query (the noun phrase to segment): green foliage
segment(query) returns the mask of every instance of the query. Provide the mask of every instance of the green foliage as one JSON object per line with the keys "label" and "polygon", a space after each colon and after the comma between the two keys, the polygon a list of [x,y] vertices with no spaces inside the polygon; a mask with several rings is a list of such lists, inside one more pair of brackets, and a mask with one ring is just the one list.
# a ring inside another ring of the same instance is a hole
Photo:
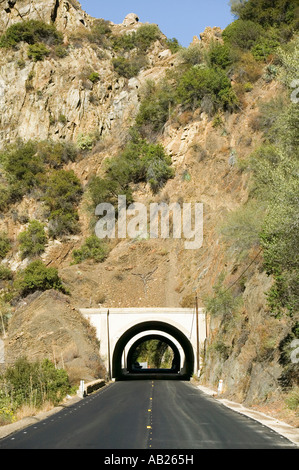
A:
{"label": "green foliage", "polygon": [[131,139],[123,150],[121,154],[108,160],[106,165],[104,178],[96,177],[91,180],[89,184],[89,189],[94,205],[97,205],[103,202],[108,202],[116,206],[118,195],[126,195],[128,204],[133,201],[132,192],[130,185],[133,183],[145,182],[149,183],[151,189],[155,194],[165,184],[168,179],[173,177],[173,171],[171,167],[171,159],[165,153],[163,146],[160,144],[152,144],[141,138],[134,128],[131,133]]}
{"label": "green foliage", "polygon": [[93,72],[89,75],[88,79],[93,83],[97,83],[99,80],[99,73],[95,72]]}
{"label": "green foliage", "polygon": [[13,274],[11,270],[2,264],[0,264],[0,281],[5,281],[12,280],[13,278]]}
{"label": "green foliage", "polygon": [[250,201],[235,212],[228,214],[220,230],[222,237],[239,255],[243,256],[247,255],[248,251],[252,248],[260,245],[260,237],[265,217],[265,206],[259,201]]}
{"label": "green foliage", "polygon": [[30,294],[36,291],[45,291],[50,289],[54,289],[62,292],[67,293],[66,289],[63,285],[58,273],[57,269],[52,267],[47,268],[40,259],[36,259],[38,260],[33,261],[23,270],[17,273],[15,284],[16,289],[23,298]]}
{"label": "green foliage", "polygon": [[62,43],[63,37],[62,33],[58,32],[53,24],[47,24],[41,21],[34,20],[30,20],[14,24],[8,28],[6,32],[1,36],[0,41],[0,47],[14,47],[21,42],[25,42],[31,45],[39,43],[44,43],[48,45],[56,45]]}
{"label": "green foliage", "polygon": [[90,32],[87,37],[89,41],[98,45],[99,46],[103,46],[109,43],[107,40],[111,34],[111,29],[109,21],[107,21],[103,19],[95,19],[94,22]]}
{"label": "green foliage", "polygon": [[78,250],[74,250],[72,254],[75,264],[78,264],[88,259],[92,259],[98,263],[104,261],[108,255],[109,251],[108,245],[97,237],[94,235],[85,240],[84,244]]}
{"label": "green foliage", "polygon": [[205,305],[207,309],[213,316],[217,316],[221,317],[224,321],[229,320],[236,312],[240,307],[242,302],[240,297],[235,297],[232,292],[232,290],[227,288],[223,286],[224,278],[224,274],[222,274],[216,283],[213,287],[214,295],[206,298],[205,301]]}
{"label": "green foliage", "polygon": [[29,257],[34,257],[39,255],[44,252],[45,248],[45,244],[47,243],[47,237],[44,229],[44,225],[36,220],[32,220],[29,224],[27,229],[19,234],[18,240],[19,240],[21,255],[22,259]]}
{"label": "green foliage", "polygon": [[298,138],[299,113],[297,104],[291,104],[282,110],[276,119],[272,119],[272,129],[267,133],[273,142],[266,140],[264,145],[253,154],[250,164],[254,175],[254,194],[267,204],[267,214],[261,234],[261,241],[264,251],[264,260],[266,272],[274,277],[275,283],[268,294],[269,305],[273,313],[279,315],[283,312],[293,315],[299,309],[299,291],[298,222],[299,218],[298,203],[299,199],[298,180],[299,167]]}
{"label": "green foliage", "polygon": [[205,59],[209,67],[219,67],[223,69],[227,69],[233,62],[232,52],[230,48],[227,44],[223,44],[214,41],[210,45]]}
{"label": "green foliage", "polygon": [[11,247],[11,242],[6,233],[5,232],[1,232],[0,235],[0,259],[1,259],[5,258],[6,254],[10,251]]}
{"label": "green foliage", "polygon": [[178,84],[177,93],[178,101],[188,108],[194,109],[199,106],[204,97],[209,97],[209,98],[213,104],[215,110],[222,108],[227,110],[235,107],[237,103],[237,98],[231,87],[231,83],[225,72],[218,68],[195,67],[189,69],[181,78]]}
{"label": "green foliage", "polygon": [[70,162],[74,162],[76,160],[78,153],[76,146],[71,142],[46,140],[48,141],[42,141],[37,143],[37,152],[42,162],[51,168],[59,169],[64,165]]}
{"label": "green foliage", "polygon": [[29,45],[28,50],[28,57],[36,62],[38,61],[42,61],[44,58],[50,54],[50,50],[42,43],[37,43],[35,44]]}
{"label": "green foliage", "polygon": [[296,12],[298,15],[298,2],[295,0],[247,0],[238,11],[240,20],[252,21],[256,22],[263,26],[263,27],[278,26],[295,23],[296,17]]}
{"label": "green foliage", "polygon": [[165,42],[166,47],[174,54],[178,52],[182,47],[179,42],[176,38],[167,38]]}
{"label": "green foliage", "polygon": [[69,234],[73,234],[78,232],[78,221],[77,206],[81,198],[83,192],[81,184],[73,171],[59,170],[55,170],[50,174],[45,186],[45,192],[43,198],[48,209],[49,213],[49,235],[52,237],[58,237]]}
{"label": "green foliage", "polygon": [[198,44],[193,44],[195,45],[191,45],[187,48],[182,49],[179,54],[184,63],[189,66],[200,65],[203,61],[203,52],[202,47]]}
{"label": "green foliage", "polygon": [[158,27],[152,23],[148,25],[143,25],[138,28],[136,32],[135,31],[125,34],[120,35],[113,38],[113,47],[115,51],[128,51],[136,48],[140,52],[145,52],[149,49],[153,42],[161,37],[161,33]]}
{"label": "green foliage", "polygon": [[152,81],[148,81],[143,96],[135,122],[140,133],[145,137],[151,137],[152,132],[154,134],[161,132],[165,124],[170,117],[171,107],[176,103],[175,91],[168,81],[162,80],[156,84]]}
{"label": "green foliage", "polygon": [[135,76],[137,76],[141,69],[147,65],[147,58],[143,55],[139,54],[127,59],[128,58],[122,57],[117,57],[112,60],[112,62],[114,69],[119,75],[129,79]]}
{"label": "green foliage", "polygon": [[15,411],[24,404],[38,408],[46,402],[50,402],[54,405],[58,405],[70,390],[70,386],[67,372],[63,369],[56,369],[54,365],[48,358],[41,361],[30,362],[25,358],[19,358],[13,366],[7,368],[0,378],[1,387],[0,398],[0,413],[1,411],[1,404],[6,405],[6,412],[8,408],[8,402],[11,406],[10,411]]}
{"label": "green foliage", "polygon": [[31,140],[25,143],[19,141],[16,143],[8,146],[0,155],[0,164],[4,170],[9,186],[9,196],[10,202],[14,202],[20,199],[25,194],[33,189],[38,187],[40,183],[40,179],[45,170],[41,157],[37,153],[37,144]]}
{"label": "green foliage", "polygon": [[244,20],[238,19],[226,27],[223,32],[222,35],[225,42],[227,44],[231,47],[235,47],[239,48],[243,50],[250,50],[264,35],[264,29],[260,25],[253,21],[249,20]]}
{"label": "green foliage", "polygon": [[77,147],[81,150],[91,150],[94,144],[95,139],[94,138],[91,134],[84,134],[80,133],[77,139]]}

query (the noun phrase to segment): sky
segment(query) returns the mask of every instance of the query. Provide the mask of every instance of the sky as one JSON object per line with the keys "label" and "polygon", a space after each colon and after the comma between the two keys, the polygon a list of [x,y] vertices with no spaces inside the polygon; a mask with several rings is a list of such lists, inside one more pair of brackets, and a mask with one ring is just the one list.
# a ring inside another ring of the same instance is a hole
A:
{"label": "sky", "polygon": [[126,15],[130,13],[134,13],[138,15],[140,22],[145,23],[154,23],[158,25],[163,34],[170,38],[176,38],[182,46],[187,47],[192,42],[194,35],[199,36],[207,26],[217,26],[223,29],[235,19],[230,10],[229,0],[79,0],[84,11],[94,18],[101,18],[111,21],[116,24],[122,23]]}

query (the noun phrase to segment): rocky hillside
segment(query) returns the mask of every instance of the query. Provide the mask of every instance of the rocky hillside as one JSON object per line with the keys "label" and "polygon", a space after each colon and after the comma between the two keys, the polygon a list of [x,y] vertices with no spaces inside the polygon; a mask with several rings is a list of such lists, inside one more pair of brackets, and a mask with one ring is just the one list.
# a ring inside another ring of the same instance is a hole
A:
{"label": "rocky hillside", "polygon": [[[252,192],[257,185],[251,161],[252,155],[267,139],[266,131],[274,125],[273,108],[286,112],[290,98],[289,84],[282,77],[287,58],[279,60],[271,53],[288,44],[290,54],[294,54],[291,24],[281,26],[285,39],[281,44],[258,24],[252,49],[239,43],[231,31],[208,27],[186,50],[164,36],[155,25],[142,24],[136,14],[129,14],[120,25],[89,17],[75,0],[16,0],[0,2],[0,143],[2,150],[0,162],[1,216],[0,220],[1,294],[2,329],[7,363],[13,362],[25,352],[29,359],[49,357],[67,369],[74,383],[80,377],[91,379],[104,374],[93,333],[76,312],[78,308],[102,306],[119,307],[166,307],[193,306],[196,293],[202,306],[208,307],[209,334],[203,359],[202,383],[215,387],[223,379],[226,396],[264,409],[296,424],[296,415],[284,400],[296,402],[298,365],[290,362],[290,345],[298,333],[298,312],[282,307],[283,312],[277,315],[269,304],[267,295],[277,280],[271,270],[265,268],[264,248],[259,237],[268,203]],[[199,250],[185,250],[184,240],[164,239],[114,239],[103,246],[94,241],[95,199],[104,192],[109,201],[113,200],[112,187],[116,180],[132,200],[149,204],[153,202],[200,202],[204,204],[204,243]],[[159,148],[161,174],[155,173],[154,182],[134,167],[126,166],[132,148],[143,158],[155,158]],[[52,285],[35,280],[36,271],[25,272],[38,259],[40,274],[51,268]],[[41,225],[32,227],[34,219]],[[280,104],[273,101],[282,96]]]}

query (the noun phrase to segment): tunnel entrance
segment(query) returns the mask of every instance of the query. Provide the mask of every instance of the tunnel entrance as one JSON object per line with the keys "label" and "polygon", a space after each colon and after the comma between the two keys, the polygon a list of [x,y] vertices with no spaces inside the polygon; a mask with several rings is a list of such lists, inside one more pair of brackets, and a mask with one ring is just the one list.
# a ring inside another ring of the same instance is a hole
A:
{"label": "tunnel entrance", "polygon": [[[164,322],[156,321],[148,321],[136,325],[127,330],[118,340],[114,348],[112,359],[112,377],[116,380],[153,379],[165,379],[190,380],[194,370],[194,354],[192,345],[188,338],[178,328]],[[138,347],[147,340],[156,340],[166,343],[173,353],[173,360],[170,368],[158,370],[152,367],[148,369],[134,367],[134,363],[136,358],[135,354]],[[126,358],[127,358],[125,367],[122,366],[122,358],[129,342],[136,336],[151,330],[157,330],[159,334],[151,334],[145,335],[137,339],[129,348]],[[166,336],[169,335],[180,345],[181,353],[174,342]],[[164,337],[163,333],[167,333]]]}
{"label": "tunnel entrance", "polygon": [[127,357],[127,368],[129,373],[149,373],[153,372],[160,373],[177,373],[180,371],[181,357],[178,349],[174,342],[164,336],[156,334],[140,337],[130,348]]}

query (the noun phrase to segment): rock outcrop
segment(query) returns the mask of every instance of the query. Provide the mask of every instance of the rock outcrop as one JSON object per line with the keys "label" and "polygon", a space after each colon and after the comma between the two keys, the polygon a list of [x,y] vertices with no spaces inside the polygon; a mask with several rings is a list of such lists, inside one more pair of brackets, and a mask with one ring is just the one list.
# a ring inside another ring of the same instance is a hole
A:
{"label": "rock outcrop", "polygon": [[83,11],[78,1],[76,0],[49,0],[46,2],[43,0],[0,0],[0,34],[11,25],[17,22],[29,20],[40,20],[47,23],[54,22],[58,29],[63,32],[70,32],[79,26],[83,26],[87,27],[92,23],[92,18]]}

